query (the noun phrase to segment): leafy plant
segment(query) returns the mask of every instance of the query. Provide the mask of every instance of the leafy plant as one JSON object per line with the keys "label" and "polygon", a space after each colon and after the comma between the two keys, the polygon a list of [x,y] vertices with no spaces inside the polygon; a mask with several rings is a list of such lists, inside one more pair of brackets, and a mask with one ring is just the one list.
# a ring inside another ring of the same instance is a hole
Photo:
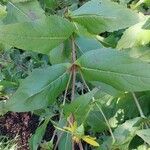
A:
{"label": "leafy plant", "polygon": [[[108,0],[92,0],[84,3],[76,0],[55,1],[51,0],[44,1],[30,0],[13,0],[4,2],[0,6],[0,41],[3,51],[8,51],[13,48],[28,51],[34,59],[40,59],[35,56],[39,53],[44,57],[49,58],[49,64],[42,67],[33,67],[26,75],[22,81],[17,82],[16,86],[17,90],[13,95],[8,95],[10,100],[4,100],[0,101],[0,111],[1,115],[5,114],[10,111],[17,112],[26,112],[30,111],[41,116],[44,120],[30,139],[30,150],[37,150],[39,146],[43,149],[57,149],[65,150],[74,149],[76,143],[80,150],[85,149],[93,149],[93,147],[87,144],[82,142],[82,140],[94,146],[98,146],[98,150],[116,149],[123,150],[145,147],[149,147],[150,141],[149,127],[150,123],[149,117],[150,113],[149,107],[150,105],[150,63],[149,46],[150,40],[149,19],[146,15],[138,13],[140,7],[142,7],[141,2],[137,3],[123,0],[120,0],[119,3]],[[50,141],[41,143],[49,121],[56,128]],[[5,77],[1,80],[0,84],[3,88],[5,82],[9,80]],[[140,139],[143,142],[140,146],[137,141]],[[59,118],[55,118],[56,112],[57,111]],[[145,4],[149,6],[149,2],[145,1]],[[14,79],[9,85],[14,84]],[[3,76],[5,76],[4,70],[2,70]],[[54,141],[57,135],[57,142]],[[130,9],[126,6],[131,5]],[[55,111],[51,110],[55,107]]]}

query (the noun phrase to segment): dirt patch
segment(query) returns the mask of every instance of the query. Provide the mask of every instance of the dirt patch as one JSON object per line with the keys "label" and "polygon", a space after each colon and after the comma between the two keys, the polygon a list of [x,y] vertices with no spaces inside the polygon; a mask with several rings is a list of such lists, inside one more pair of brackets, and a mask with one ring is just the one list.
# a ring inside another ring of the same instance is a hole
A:
{"label": "dirt patch", "polygon": [[18,135],[17,142],[19,147],[18,150],[29,150],[29,148],[28,141],[31,136],[35,131],[38,126],[39,122],[39,117],[31,114],[32,113],[7,113],[7,114],[0,118],[0,129],[1,135],[6,135],[10,138],[13,138],[17,136],[15,135]]}

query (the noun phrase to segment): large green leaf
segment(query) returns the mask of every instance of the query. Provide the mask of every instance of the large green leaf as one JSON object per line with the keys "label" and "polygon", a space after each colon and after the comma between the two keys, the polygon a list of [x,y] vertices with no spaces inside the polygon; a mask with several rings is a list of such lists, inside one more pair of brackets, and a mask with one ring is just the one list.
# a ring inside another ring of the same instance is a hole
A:
{"label": "large green leaf", "polygon": [[1,26],[0,31],[0,42],[3,42],[12,46],[14,46],[21,49],[27,50],[31,50],[36,51],[42,53],[47,53],[52,49],[61,43],[69,37],[72,33],[74,29],[71,23],[64,19],[56,16],[49,16],[49,17],[31,22],[18,23],[7,25]]}
{"label": "large green leaf", "polygon": [[47,119],[42,123],[44,124],[42,124],[37,128],[35,132],[31,137],[29,142],[30,150],[37,150],[42,140],[46,130],[47,124],[48,126],[49,119]]}
{"label": "large green leaf", "polygon": [[9,1],[7,5],[7,12],[8,10],[7,17],[2,21],[6,24],[19,22],[32,21],[45,17],[44,11],[40,6],[37,0],[32,0],[32,1],[21,3],[14,3],[14,1]]}
{"label": "large green leaf", "polygon": [[97,34],[105,31],[109,31],[110,32],[128,27],[137,23],[139,19],[137,14],[129,9],[120,5],[117,3],[112,2],[109,0],[92,0],[86,3],[78,9],[71,13],[71,15],[70,15],[73,21],[77,22],[87,28],[89,32]]}
{"label": "large green leaf", "polygon": [[144,45],[148,44],[150,41],[150,30],[142,29],[143,24],[144,26],[145,21],[143,22],[141,22],[133,26],[132,26],[126,30],[121,38],[118,43],[117,47],[118,49],[122,49],[129,48],[137,46]]}
{"label": "large green leaf", "polygon": [[69,64],[60,64],[58,65],[54,65],[50,67],[43,69],[37,69],[32,72],[30,76],[23,80],[23,81],[16,92],[8,102],[6,103],[1,104],[1,106],[4,110],[4,111],[8,110],[7,111],[21,112],[32,111],[46,107],[55,101],[56,97],[64,90],[68,81],[69,76],[68,67],[71,65]]}
{"label": "large green leaf", "polygon": [[144,130],[140,130],[135,133],[142,138],[145,142],[149,144],[150,147],[150,129],[142,129]]}
{"label": "large green leaf", "polygon": [[88,52],[84,55],[79,58],[76,62],[77,65],[79,65],[80,70],[87,81],[98,81],[103,82],[114,87],[114,88],[125,91],[139,91],[150,90],[150,64],[146,63],[134,58],[129,57],[128,55],[122,52],[115,51],[117,50],[102,48],[104,49],[99,49]]}

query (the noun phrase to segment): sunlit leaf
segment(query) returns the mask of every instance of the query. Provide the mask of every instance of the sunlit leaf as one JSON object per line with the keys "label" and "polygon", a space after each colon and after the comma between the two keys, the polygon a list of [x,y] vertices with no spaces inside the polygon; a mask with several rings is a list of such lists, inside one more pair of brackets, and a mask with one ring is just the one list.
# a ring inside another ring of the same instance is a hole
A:
{"label": "sunlit leaf", "polygon": [[24,3],[15,3],[11,1],[8,2],[7,7],[7,17],[2,21],[6,24],[14,23],[19,22],[32,21],[42,18],[46,17],[45,16],[44,10],[42,9],[38,1],[36,0],[32,0]]}
{"label": "sunlit leaf", "polygon": [[145,21],[143,22],[141,22],[133,26],[132,26],[126,30],[121,38],[118,43],[117,47],[118,49],[122,49],[129,48],[137,46],[144,45],[148,44],[150,41],[150,30],[142,29],[143,24],[144,26]]}
{"label": "sunlit leaf", "polygon": [[84,139],[82,140],[93,146],[97,146],[95,147],[99,146],[99,142],[98,144],[95,140],[97,138],[93,138],[89,136],[85,136],[81,139]]}
{"label": "sunlit leaf", "polygon": [[128,27],[137,23],[139,20],[138,14],[127,8],[122,6],[117,3],[112,2],[108,0],[92,0],[86,3],[78,9],[71,13],[70,17],[71,15],[72,20],[86,27],[89,32],[97,34],[105,31],[109,31],[110,32]]}
{"label": "sunlit leaf", "polygon": [[52,49],[57,46],[68,38],[72,33],[74,29],[71,23],[64,19],[60,17],[54,16],[49,16],[49,17],[31,22],[18,23],[7,25],[1,26],[0,31],[0,41],[2,42],[21,49],[27,50],[31,50],[36,51],[42,53],[47,53]]}
{"label": "sunlit leaf", "polygon": [[140,130],[136,132],[137,135],[141,137],[144,141],[150,145],[150,129],[142,129],[144,130]]}

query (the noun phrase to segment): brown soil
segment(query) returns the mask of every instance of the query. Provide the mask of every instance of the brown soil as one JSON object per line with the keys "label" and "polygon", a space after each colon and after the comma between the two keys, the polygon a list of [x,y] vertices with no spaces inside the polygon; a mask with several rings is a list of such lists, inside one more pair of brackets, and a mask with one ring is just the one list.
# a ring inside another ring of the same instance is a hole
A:
{"label": "brown soil", "polygon": [[17,143],[20,148],[17,149],[20,150],[29,150],[28,141],[32,134],[33,133],[34,133],[38,125],[39,121],[38,117],[34,115],[31,115],[31,113],[7,113],[7,114],[0,118],[0,131],[2,135],[6,135],[11,138],[17,137],[15,136],[18,135],[17,142]]}

